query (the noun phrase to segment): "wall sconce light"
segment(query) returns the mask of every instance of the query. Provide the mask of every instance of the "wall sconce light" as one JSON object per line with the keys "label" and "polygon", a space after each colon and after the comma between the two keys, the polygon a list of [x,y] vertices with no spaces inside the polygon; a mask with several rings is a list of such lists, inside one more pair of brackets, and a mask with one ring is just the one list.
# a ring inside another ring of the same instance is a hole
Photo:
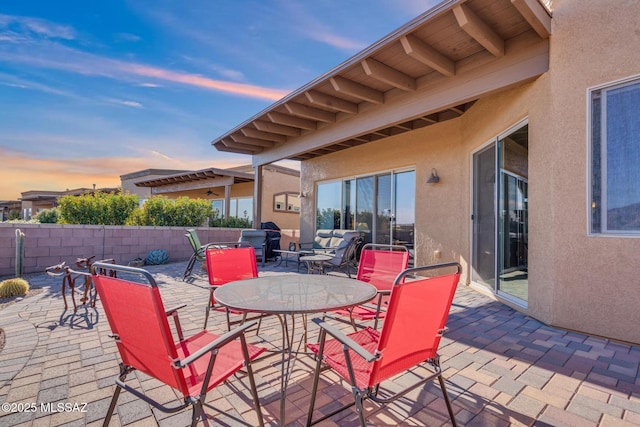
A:
{"label": "wall sconce light", "polygon": [[427,183],[432,184],[438,183],[440,180],[440,179],[435,168],[432,168],[431,174],[432,175],[428,178]]}
{"label": "wall sconce light", "polygon": [[306,198],[307,196],[307,194],[303,192],[302,192],[298,194],[298,198]]}

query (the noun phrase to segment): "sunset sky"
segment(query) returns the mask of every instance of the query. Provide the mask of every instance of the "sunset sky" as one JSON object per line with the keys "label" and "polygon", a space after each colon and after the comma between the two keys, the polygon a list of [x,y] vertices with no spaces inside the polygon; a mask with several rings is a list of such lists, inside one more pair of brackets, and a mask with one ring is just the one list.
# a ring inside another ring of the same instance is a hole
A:
{"label": "sunset sky", "polygon": [[2,1],[0,12],[0,200],[18,199],[22,191],[119,186],[119,175],[147,168],[196,169],[250,164],[250,157],[215,151],[209,142],[295,89],[322,74],[436,4],[436,0],[211,1],[119,0],[81,2],[68,0],[32,0],[26,1]]}

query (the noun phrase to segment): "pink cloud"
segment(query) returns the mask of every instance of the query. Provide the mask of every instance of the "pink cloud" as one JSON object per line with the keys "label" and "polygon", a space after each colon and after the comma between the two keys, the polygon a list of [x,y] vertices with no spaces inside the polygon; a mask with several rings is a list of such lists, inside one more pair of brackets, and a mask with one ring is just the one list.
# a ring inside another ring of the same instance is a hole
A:
{"label": "pink cloud", "polygon": [[128,63],[119,63],[119,68],[126,72],[148,78],[152,78],[179,83],[245,96],[270,100],[274,101],[279,99],[286,95],[289,91],[285,90],[268,88],[252,85],[219,80],[212,79],[198,75],[182,73],[155,67],[140,64]]}
{"label": "pink cloud", "polygon": [[100,76],[122,80],[144,78],[143,84],[148,85],[152,83],[145,80],[152,79],[198,87],[230,94],[273,101],[279,100],[290,92],[289,90],[277,89],[248,84],[213,79],[200,75],[180,72],[138,63],[116,60],[95,55],[58,45],[50,45],[36,53],[32,51],[28,52],[2,51],[3,60],[36,66],[43,68],[56,69],[86,75]]}
{"label": "pink cloud", "polygon": [[168,169],[188,169],[197,170],[211,167],[226,168],[248,163],[232,159],[223,159],[191,160],[175,159],[157,152],[138,157],[113,157],[66,159],[50,159],[34,158],[25,153],[8,150],[0,147],[0,156],[3,160],[2,177],[0,181],[0,200],[14,200],[20,197],[20,193],[31,190],[43,190],[60,191],[69,188],[85,187],[90,188],[94,183],[98,187],[115,187],[120,185],[120,175],[151,168]]}

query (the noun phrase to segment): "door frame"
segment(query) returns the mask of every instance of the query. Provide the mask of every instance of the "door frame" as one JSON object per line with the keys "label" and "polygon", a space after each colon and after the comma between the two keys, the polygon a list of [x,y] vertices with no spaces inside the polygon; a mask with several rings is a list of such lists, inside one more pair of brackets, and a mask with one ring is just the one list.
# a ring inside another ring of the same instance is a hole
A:
{"label": "door frame", "polygon": [[[498,182],[503,171],[500,164],[499,141],[519,129],[529,124],[529,118],[526,117],[505,129],[481,145],[471,151],[469,161],[469,168],[470,172],[469,179],[469,207],[470,211],[468,216],[469,220],[469,282],[471,287],[485,294],[492,296],[498,296],[520,307],[527,308],[528,302],[500,291],[498,286],[499,282],[499,263],[500,257],[498,251],[500,250],[499,239],[499,213],[497,210],[499,207],[499,193],[500,187]],[[475,190],[474,181],[475,177],[474,156],[492,145],[495,145],[495,176],[493,204],[494,206],[494,281],[492,290],[485,285],[474,281],[471,273],[474,263],[474,246],[475,242],[474,231],[474,221],[473,217],[474,213]]]}

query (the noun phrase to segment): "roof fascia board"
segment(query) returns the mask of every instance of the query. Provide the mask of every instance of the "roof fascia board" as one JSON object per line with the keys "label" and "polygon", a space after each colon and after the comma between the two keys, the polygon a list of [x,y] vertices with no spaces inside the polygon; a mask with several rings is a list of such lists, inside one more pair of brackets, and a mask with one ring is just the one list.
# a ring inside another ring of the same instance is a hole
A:
{"label": "roof fascia board", "polygon": [[[210,172],[218,176],[227,177],[227,176],[253,180],[253,174],[244,173],[225,169],[210,168],[196,171],[186,171],[182,173],[167,176],[163,176],[141,181],[135,182],[135,185],[141,187],[152,187],[164,185],[162,181],[171,182],[168,180],[178,179],[184,182],[189,182],[195,180],[190,177],[196,174]],[[201,178],[197,178],[196,180],[203,179]]]}
{"label": "roof fascia board", "polygon": [[518,39],[507,46],[507,54],[473,69],[419,88],[416,92],[406,93],[402,96],[388,97],[384,105],[374,105],[352,118],[338,122],[331,126],[320,129],[312,134],[296,138],[291,138],[287,144],[280,144],[273,148],[253,156],[254,167],[291,157],[348,139],[354,136],[380,129],[423,115],[428,114],[469,101],[541,75],[549,69],[549,39],[533,41],[529,39],[521,41],[531,45],[519,46]]}
{"label": "roof fascia board", "polygon": [[208,189],[214,187],[220,187],[228,185],[233,185],[235,181],[233,177],[228,176],[226,177],[219,177],[192,182],[185,182],[168,185],[164,185],[156,187],[151,187],[151,194],[161,194],[184,191],[203,189]]}

